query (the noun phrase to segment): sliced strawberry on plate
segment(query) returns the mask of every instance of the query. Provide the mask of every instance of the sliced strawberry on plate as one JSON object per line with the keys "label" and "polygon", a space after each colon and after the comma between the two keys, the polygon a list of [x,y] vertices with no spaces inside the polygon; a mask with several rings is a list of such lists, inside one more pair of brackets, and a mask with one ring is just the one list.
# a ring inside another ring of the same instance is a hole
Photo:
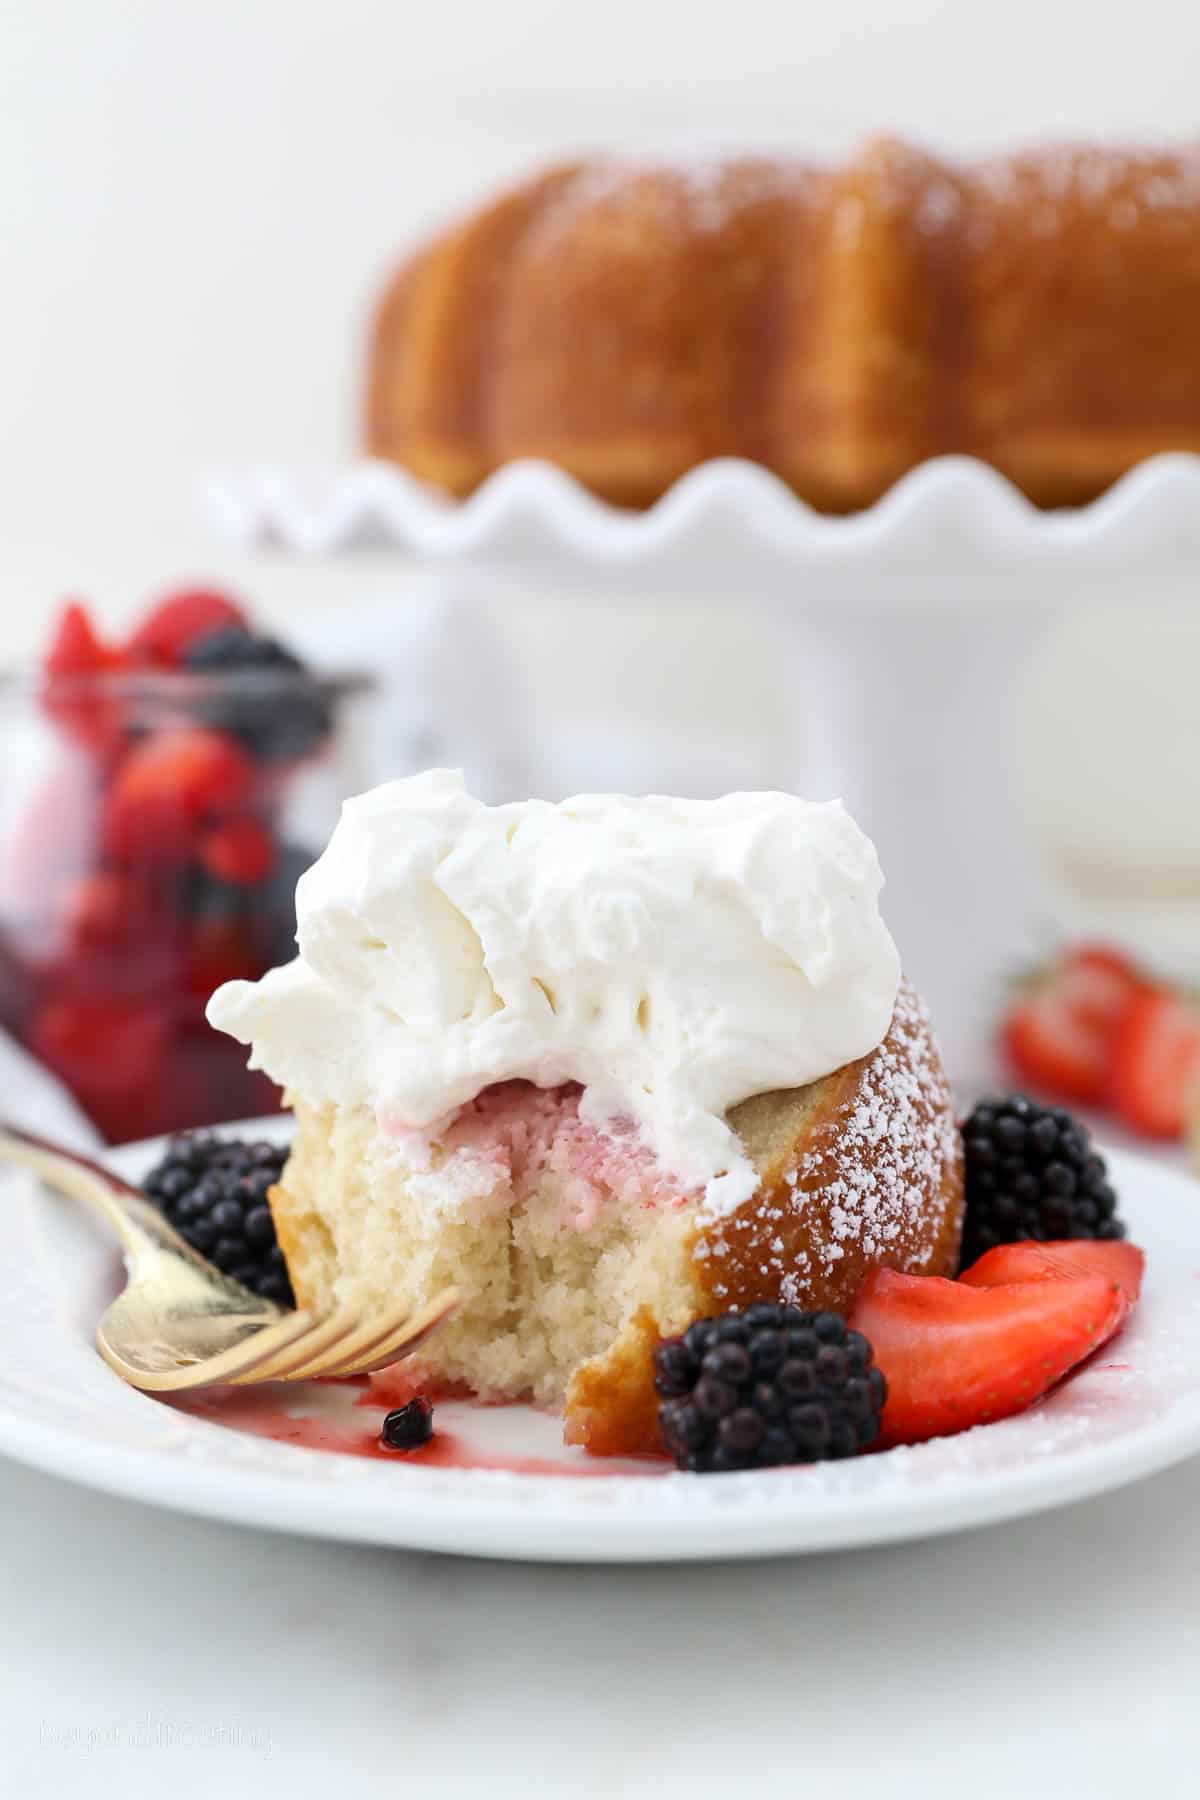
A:
{"label": "sliced strawberry on plate", "polygon": [[1108,1035],[1078,1016],[1064,992],[1056,984],[1046,983],[1024,993],[1009,1013],[1001,1029],[1001,1045],[1007,1061],[1017,1076],[1034,1089],[1059,1098],[1092,1104],[1100,1100],[1106,1089],[1110,1061]]}
{"label": "sliced strawberry on plate", "polygon": [[201,640],[231,626],[245,627],[248,622],[245,610],[229,596],[214,590],[197,588],[176,592],[159,601],[133,633],[128,644],[129,656],[138,664],[169,668],[180,666],[188,649]]}
{"label": "sliced strawberry on plate", "polygon": [[1145,985],[1135,966],[1119,951],[1104,945],[1084,944],[1066,949],[1052,968],[1019,994],[1002,1028],[1002,1044],[1009,1063],[1024,1082],[1055,1097],[1097,1104],[1106,1092],[1116,1044],[1128,1018]]}
{"label": "sliced strawberry on plate", "polygon": [[240,809],[250,797],[255,778],[254,764],[244,750],[224,733],[201,729],[182,728],[150,735],[132,750],[117,772],[107,798],[103,837],[111,855],[161,866],[183,862],[195,848],[203,825],[224,812]]}
{"label": "sliced strawberry on plate", "polygon": [[1073,1011],[1084,1023],[1116,1033],[1130,1007],[1147,984],[1129,957],[1114,947],[1102,944],[1084,943],[1070,946],[1063,952],[1058,975],[1059,985]]}
{"label": "sliced strawberry on plate", "polygon": [[1115,1049],[1107,1096],[1120,1118],[1135,1132],[1155,1139],[1176,1140],[1184,1135],[1190,1103],[1200,1083],[1200,1010],[1165,989],[1148,989],[1138,997],[1124,1021]]}
{"label": "sliced strawberry on plate", "polygon": [[1121,1325],[1129,1307],[1122,1289],[1103,1276],[1026,1281],[987,1287],[878,1269],[869,1276],[850,1313],[848,1324],[868,1337],[888,1385],[880,1442],[885,1445],[919,1442],[1001,1419],[1024,1410],[1109,1338]]}
{"label": "sliced strawberry on plate", "polygon": [[990,1287],[1016,1282],[1101,1276],[1121,1289],[1130,1307],[1139,1299],[1146,1257],[1140,1248],[1127,1242],[1072,1239],[1048,1242],[1024,1241],[1000,1246],[985,1253],[958,1277],[959,1281],[977,1287]]}

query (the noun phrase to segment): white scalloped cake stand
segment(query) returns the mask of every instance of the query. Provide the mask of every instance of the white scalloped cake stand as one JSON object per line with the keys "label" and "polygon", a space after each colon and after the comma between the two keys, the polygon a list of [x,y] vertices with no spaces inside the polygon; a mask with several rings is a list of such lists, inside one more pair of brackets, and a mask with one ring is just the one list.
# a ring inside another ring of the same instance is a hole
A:
{"label": "white scalloped cake stand", "polygon": [[939,459],[910,474],[873,508],[845,519],[817,515],[760,467],[728,459],[694,470],[646,513],[623,512],[599,503],[559,470],[538,463],[511,464],[463,503],[448,502],[389,464],[368,463],[326,475],[262,468],[212,478],[205,499],[208,520],[226,540],[315,556],[384,547],[469,574],[473,593],[494,585],[493,620],[502,620],[505,593],[532,583],[584,605],[636,596],[657,609],[716,598],[744,602],[748,623],[765,611],[792,633],[795,746],[784,780],[813,796],[840,794],[875,840],[889,878],[887,912],[913,975],[926,991],[959,1078],[986,1075],[979,1022],[993,1014],[998,976],[1028,952],[1026,926],[1048,910],[1017,803],[1013,749],[1018,687],[1051,621],[1065,612],[1150,596],[1193,604],[1200,561],[1200,458],[1176,454],[1147,461],[1086,509],[1041,513],[993,470],[965,458]]}

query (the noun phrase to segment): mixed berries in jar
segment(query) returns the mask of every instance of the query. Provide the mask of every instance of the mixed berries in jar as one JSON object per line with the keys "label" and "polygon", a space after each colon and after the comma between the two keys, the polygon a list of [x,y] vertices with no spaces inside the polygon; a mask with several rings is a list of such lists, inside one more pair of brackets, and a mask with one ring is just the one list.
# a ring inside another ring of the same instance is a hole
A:
{"label": "mixed berries in jar", "polygon": [[114,1142],[277,1110],[279,1090],[245,1065],[245,1050],[207,1025],[204,1009],[213,989],[230,978],[254,978],[295,954],[294,885],[322,845],[347,784],[338,759],[345,740],[345,708],[364,682],[318,676],[275,639],[256,630],[239,604],[215,591],[189,591],[164,600],[121,645],[104,642],[81,604],[65,608],[36,681],[7,693],[6,765],[0,791],[0,1023],[66,1084],[104,1136]]}

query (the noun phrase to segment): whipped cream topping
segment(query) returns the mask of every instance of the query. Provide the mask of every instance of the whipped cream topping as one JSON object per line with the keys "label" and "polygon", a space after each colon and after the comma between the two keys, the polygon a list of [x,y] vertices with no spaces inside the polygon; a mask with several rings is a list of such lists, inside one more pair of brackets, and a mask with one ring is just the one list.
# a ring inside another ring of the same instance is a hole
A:
{"label": "whipped cream topping", "polygon": [[436,771],[389,783],[348,802],[326,851],[297,886],[299,958],[254,982],[229,982],[209,1002],[209,1021],[252,1047],[251,1063],[310,1104],[371,1105],[386,1132],[430,1132],[491,1084],[521,1078],[543,1087],[581,1083],[580,1118],[625,1133],[632,1119],[663,1167],[717,1213],[732,1209],[753,1193],[757,1178],[723,1114],[753,1094],[806,1084],[875,1049],[888,1030],[899,985],[899,957],[877,907],[882,878],[874,848],[838,802],[814,803],[776,792],[736,794],[712,802],[599,795],[489,807],[467,793],[460,773]]}

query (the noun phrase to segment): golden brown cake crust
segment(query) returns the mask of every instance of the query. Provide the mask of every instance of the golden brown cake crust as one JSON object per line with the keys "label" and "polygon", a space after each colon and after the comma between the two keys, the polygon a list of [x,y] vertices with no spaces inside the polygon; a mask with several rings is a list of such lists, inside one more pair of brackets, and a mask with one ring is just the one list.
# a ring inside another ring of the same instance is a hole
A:
{"label": "golden brown cake crust", "polygon": [[931,455],[961,451],[990,461],[1041,505],[1084,502],[1154,451],[1200,449],[1200,146],[1172,152],[1065,147],[971,164],[948,164],[883,138],[838,170],[755,156],[690,168],[592,162],[553,170],[499,198],[415,256],[394,278],[377,313],[369,370],[367,448],[457,495],[467,494],[502,463],[527,455],[555,461],[604,498],[626,505],[649,505],[688,469],[715,455],[740,455],[765,464],[814,506],[839,512],[869,505],[903,473]]}
{"label": "golden brown cake crust", "polygon": [[[757,1096],[729,1116],[761,1178],[753,1197],[721,1218],[699,1208],[612,1206],[585,1232],[562,1231],[556,1193],[509,1190],[500,1210],[454,1212],[453,1195],[440,1189],[438,1207],[430,1183],[453,1183],[443,1168],[416,1175],[377,1126],[372,1110],[296,1107],[297,1129],[287,1167],[269,1199],[298,1303],[322,1311],[347,1303],[365,1312],[403,1296],[416,1306],[452,1282],[465,1293],[459,1313],[402,1372],[443,1392],[449,1385],[512,1400],[537,1392],[545,1404],[564,1402],[567,1439],[602,1454],[650,1452],[658,1446],[651,1360],[654,1343],[700,1317],[765,1300],[846,1311],[869,1270],[877,1266],[948,1275],[956,1267],[962,1216],[961,1148],[946,1080],[924,1009],[907,983],[902,983],[888,1035],[872,1054],[807,1087]],[[549,1235],[538,1235],[536,1210],[549,1206]],[[547,1334],[566,1337],[547,1362]]]}
{"label": "golden brown cake crust", "polygon": [[[943,1276],[955,1273],[960,1245],[963,1203],[961,1146],[949,1088],[923,1006],[908,984],[902,984],[890,1032],[876,1051],[795,1095],[765,1094],[734,1109],[730,1119],[750,1148],[767,1138],[768,1154],[754,1156],[763,1176],[758,1192],[726,1219],[698,1228],[693,1245],[697,1275],[694,1317],[765,1301],[784,1301],[805,1308],[847,1311],[867,1274],[876,1266]],[[567,1392],[567,1438],[601,1454],[650,1452],[658,1443],[650,1354],[657,1337],[681,1328],[689,1320],[658,1321],[643,1311],[608,1357],[578,1369]]]}

